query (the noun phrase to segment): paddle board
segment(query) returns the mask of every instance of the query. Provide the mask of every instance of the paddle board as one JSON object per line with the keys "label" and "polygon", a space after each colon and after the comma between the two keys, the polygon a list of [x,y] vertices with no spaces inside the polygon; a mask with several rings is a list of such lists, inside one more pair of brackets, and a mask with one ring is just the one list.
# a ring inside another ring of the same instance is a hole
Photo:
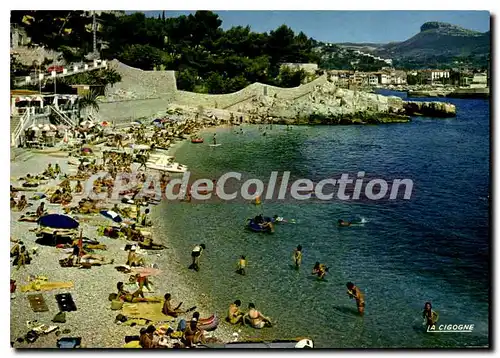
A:
{"label": "paddle board", "polygon": [[217,147],[222,145],[220,144],[211,144],[208,146],[213,147]]}

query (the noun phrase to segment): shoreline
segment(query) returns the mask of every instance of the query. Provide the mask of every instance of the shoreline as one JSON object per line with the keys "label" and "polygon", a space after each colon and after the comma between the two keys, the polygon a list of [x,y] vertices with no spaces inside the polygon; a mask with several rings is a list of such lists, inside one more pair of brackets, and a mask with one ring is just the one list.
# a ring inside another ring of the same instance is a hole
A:
{"label": "shoreline", "polygon": [[[10,338],[14,348],[56,348],[56,340],[63,337],[82,337],[82,348],[123,348],[126,335],[138,335],[140,328],[147,326],[128,327],[114,323],[116,317],[122,310],[111,310],[108,295],[116,291],[116,282],[127,282],[129,275],[118,272],[114,267],[125,263],[128,254],[122,248],[131,240],[113,239],[97,235],[96,230],[99,225],[108,225],[113,223],[102,216],[72,215],[79,221],[84,237],[97,240],[108,247],[105,251],[98,250],[94,252],[116,261],[111,265],[95,266],[88,270],[76,268],[62,268],[59,264],[59,260],[69,255],[54,247],[35,244],[36,236],[28,230],[38,227],[36,223],[16,221],[24,212],[36,210],[40,202],[28,200],[33,205],[21,213],[11,209],[10,226],[11,238],[22,240],[31,254],[33,248],[37,248],[38,256],[31,255],[32,260],[30,264],[18,269],[11,264],[11,279],[16,280],[15,298],[10,300]],[[190,282],[186,271],[190,258],[189,253],[184,254],[176,251],[169,239],[169,234],[161,223],[161,206],[169,204],[160,203],[156,209],[154,204],[149,206],[151,219],[153,226],[147,229],[153,232],[153,240],[165,245],[166,249],[159,251],[142,251],[148,265],[157,264],[161,271],[160,275],[151,277],[154,292],[149,293],[145,292],[146,296],[162,296],[167,292],[171,293],[174,306],[183,301],[183,308],[195,306],[202,317],[209,317],[213,312],[206,308],[210,299],[194,282]],[[28,172],[35,174],[42,172],[49,163],[59,164],[63,173],[68,173],[70,157],[51,156],[45,153],[34,153],[28,150],[24,150],[11,160],[11,182],[15,187],[20,185],[14,178],[25,176]],[[72,282],[74,288],[32,292],[21,292],[21,287],[28,284],[30,275],[42,275],[47,277],[50,282]],[[34,343],[16,342],[19,337],[23,337],[30,330],[25,322],[36,320],[41,324],[59,326],[59,332],[69,328],[70,333],[56,336],[55,332],[40,336]],[[52,323],[52,319],[59,311],[54,295],[65,292],[70,292],[78,310],[74,312],[66,312],[66,323]],[[231,341],[233,330],[225,321],[225,311],[218,310],[216,313],[220,322],[219,327],[207,336],[223,342]],[[33,312],[27,299],[27,294],[42,293],[49,310],[48,312]],[[33,191],[19,192],[29,198],[36,192],[41,192],[58,184],[61,179],[53,179]],[[168,149],[168,155],[174,155],[178,149],[187,144],[190,140],[181,140]],[[50,204],[45,200],[48,213],[64,213],[60,204]],[[179,316],[171,326],[175,329],[179,320],[183,318],[188,320],[193,312]],[[73,194],[72,206],[83,197]],[[103,204],[110,208],[114,203],[109,197]]]}

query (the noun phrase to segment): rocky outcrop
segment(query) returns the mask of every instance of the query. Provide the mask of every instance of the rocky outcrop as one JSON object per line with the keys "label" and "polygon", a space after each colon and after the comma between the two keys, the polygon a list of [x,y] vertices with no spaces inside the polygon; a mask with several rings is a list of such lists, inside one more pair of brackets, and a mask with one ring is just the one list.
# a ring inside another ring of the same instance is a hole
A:
{"label": "rocky outcrop", "polygon": [[407,122],[411,119],[404,115],[403,102],[400,97],[385,96],[359,91],[355,91],[339,88],[332,83],[328,82],[315,88],[308,94],[298,98],[288,100],[275,96],[258,96],[236,108],[238,111],[251,114],[254,122],[260,122],[270,117],[274,118],[274,122],[282,123],[311,124],[369,124],[401,122]]}
{"label": "rocky outcrop", "polygon": [[406,101],[403,106],[405,114],[412,116],[418,116],[439,117],[443,118],[456,116],[456,109],[455,105],[449,103],[439,102],[424,102]]}

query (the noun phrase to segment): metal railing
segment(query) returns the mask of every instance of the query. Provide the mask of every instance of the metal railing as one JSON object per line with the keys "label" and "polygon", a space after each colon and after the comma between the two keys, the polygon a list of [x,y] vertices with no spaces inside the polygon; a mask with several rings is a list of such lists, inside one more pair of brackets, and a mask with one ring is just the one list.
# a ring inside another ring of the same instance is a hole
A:
{"label": "metal railing", "polygon": [[[107,64],[104,60],[103,62],[94,64],[72,64],[67,68],[65,67],[66,72],[62,72],[56,73],[55,77],[58,78],[69,76],[76,74],[95,70],[105,68],[107,68]],[[45,81],[50,80],[54,78],[51,73],[39,73],[38,75],[34,74],[30,74],[29,76],[21,76],[15,77],[14,81],[16,86],[20,86],[28,84],[36,84],[41,81]],[[84,65],[88,65],[87,69]],[[75,67],[78,69],[75,71]]]}
{"label": "metal railing", "polygon": [[11,146],[16,146],[24,130],[32,124],[33,119],[29,110],[28,110],[20,117],[19,122],[11,135]]}

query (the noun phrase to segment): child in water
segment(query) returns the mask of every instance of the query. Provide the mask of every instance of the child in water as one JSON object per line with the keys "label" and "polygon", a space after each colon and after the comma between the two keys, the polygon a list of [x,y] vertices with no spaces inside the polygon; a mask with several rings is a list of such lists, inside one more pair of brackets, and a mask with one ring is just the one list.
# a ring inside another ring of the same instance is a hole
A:
{"label": "child in water", "polygon": [[241,275],[246,275],[246,269],[247,261],[245,256],[243,255],[241,255],[237,265],[238,265],[238,268],[236,272]]}
{"label": "child in water", "polygon": [[295,266],[297,269],[300,267],[302,259],[302,246],[300,245],[298,245],[294,250],[293,258]]}
{"label": "child in water", "polygon": [[313,275],[317,275],[319,279],[323,279],[328,271],[329,271],[328,267],[325,266],[327,265],[321,264],[318,262],[316,262],[312,272]]}

